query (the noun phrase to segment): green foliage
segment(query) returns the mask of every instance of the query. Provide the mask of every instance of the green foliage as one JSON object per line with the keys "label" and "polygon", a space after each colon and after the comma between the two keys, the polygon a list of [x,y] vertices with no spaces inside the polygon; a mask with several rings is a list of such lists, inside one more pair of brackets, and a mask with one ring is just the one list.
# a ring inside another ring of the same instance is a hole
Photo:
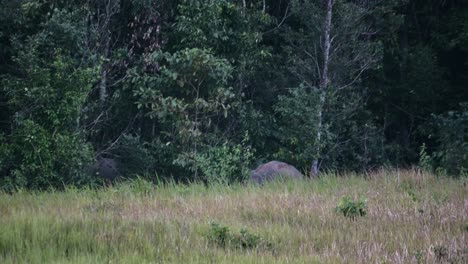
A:
{"label": "green foliage", "polygon": [[[353,87],[362,85],[359,74],[360,70],[370,70],[381,61],[383,54],[382,42],[374,41],[370,38],[363,38],[362,33],[374,31],[376,26],[371,20],[372,14],[378,7],[379,1],[375,1],[371,3],[355,1],[341,1],[334,1],[332,25],[333,39],[332,47],[338,47],[332,53],[329,64],[330,75],[330,84],[336,88],[341,87]],[[287,66],[292,75],[310,86],[319,83],[322,68],[323,28],[325,12],[324,5],[318,2],[301,0],[292,0],[291,5],[291,14],[294,18],[289,26],[285,28],[285,32],[283,36],[285,43],[284,48],[291,64]]]}
{"label": "green foliage", "polygon": [[385,159],[383,145],[384,138],[383,131],[373,119],[373,114],[366,109],[367,88],[359,87],[345,89],[336,91],[332,91],[327,95],[325,105],[324,122],[326,130],[324,146],[322,153],[323,165],[324,169],[341,170],[352,170],[356,171],[381,165],[384,163]]}
{"label": "green foliage", "polygon": [[231,241],[232,244],[236,245],[237,248],[248,249],[271,249],[272,247],[272,243],[260,236],[255,234],[250,233],[247,229],[243,228],[239,231],[239,234],[234,234]]}
{"label": "green foliage", "polygon": [[[239,3],[223,0],[192,0],[182,1],[178,8],[179,14],[176,18],[172,30],[169,34],[173,42],[166,48],[180,50],[188,47],[208,50],[217,58],[224,59],[231,65],[232,69],[227,85],[231,88],[232,95],[229,114],[228,118],[219,122],[218,129],[222,136],[233,142],[234,146],[242,141],[243,131],[250,131],[253,148],[272,145],[265,137],[256,135],[263,133],[269,133],[268,128],[244,115],[248,111],[264,107],[271,108],[271,102],[264,99],[277,97],[274,92],[277,72],[270,70],[278,66],[273,61],[272,47],[264,41],[265,32],[269,30],[274,19],[267,13],[262,12],[255,3],[251,3],[245,8]],[[207,147],[220,144],[219,140],[208,139]],[[186,161],[193,160],[194,154],[185,153]],[[260,155],[272,155],[271,151],[262,151]],[[204,134],[205,139],[214,135]]]}
{"label": "green foliage", "polygon": [[[405,166],[419,164],[425,170],[435,169],[439,174],[466,176],[468,170],[466,90],[468,77],[468,5],[462,1],[356,1],[334,0],[331,25],[331,52],[327,87],[319,86],[323,72],[324,6],[316,1],[293,0],[285,1],[178,0],[82,1],[0,0],[0,188],[11,190],[20,187],[38,188],[59,187],[65,184],[83,184],[92,180],[81,172],[97,153],[115,156],[121,161],[124,178],[141,177],[150,181],[159,176],[177,180],[233,183],[245,179],[249,163],[280,159],[304,168],[317,158],[322,170],[367,170],[386,165]],[[243,137],[245,131],[249,132],[248,142]]]}
{"label": "green foliage", "polygon": [[434,153],[434,159],[436,159],[439,167],[445,170],[450,174],[455,175],[461,175],[462,172],[468,168],[468,104],[463,104],[461,111],[451,111],[443,115],[435,116],[435,121],[437,128],[436,139],[438,143],[439,147]]}
{"label": "green foliage", "polygon": [[243,228],[237,233],[232,233],[229,228],[229,227],[221,225],[217,223],[213,222],[210,226],[207,236],[209,242],[214,244],[220,247],[225,248],[250,249],[272,249],[272,243],[258,235],[250,233],[247,229]]}
{"label": "green foliage", "polygon": [[356,201],[346,196],[341,198],[336,208],[335,209],[337,213],[341,213],[346,217],[351,219],[354,220],[358,217],[366,216],[367,212],[367,202],[365,199],[361,199]]}
{"label": "green foliage", "polygon": [[157,173],[156,168],[156,163],[155,156],[151,152],[151,148],[149,143],[145,142],[138,136],[127,134],[123,134],[121,139],[118,143],[113,152],[117,156],[119,157],[120,163],[121,165],[119,169],[121,174],[128,178],[131,178],[136,175],[139,175],[149,179],[150,180],[154,180]]}
{"label": "green foliage", "polygon": [[208,240],[217,245],[223,247],[225,247],[228,242],[230,239],[230,232],[229,227],[220,225],[220,224],[214,222],[210,224],[210,228],[207,235]]}
{"label": "green foliage", "polygon": [[15,122],[20,124],[22,120],[31,119],[43,124],[47,124],[54,128],[62,130],[66,129],[71,130],[79,118],[80,108],[86,98],[87,94],[91,89],[91,84],[95,76],[95,69],[91,68],[75,68],[76,64],[70,56],[64,55],[59,49],[54,52],[52,61],[48,64],[43,61],[34,43],[32,46],[26,46],[27,50],[20,52],[17,62],[25,77],[5,76],[2,89],[8,97],[8,103],[10,107],[15,113]]}
{"label": "green foliage", "polygon": [[253,66],[253,60],[270,55],[266,49],[258,45],[262,40],[262,33],[260,30],[263,25],[267,25],[270,21],[270,17],[254,9],[245,10],[240,6],[226,0],[184,0],[178,7],[179,14],[176,19],[173,35],[177,40],[176,48],[207,48],[211,50],[216,54],[232,60],[236,65]]}
{"label": "green foliage", "polygon": [[177,21],[175,25],[176,32],[181,38],[181,44],[186,47],[211,47],[215,50],[227,50],[234,51],[237,49],[233,44],[236,36],[236,32],[233,24],[241,22],[241,13],[238,6],[228,1],[223,1],[205,0],[197,1],[185,0],[179,7],[180,16],[177,17]]}
{"label": "green foliage", "polygon": [[427,152],[427,148],[425,144],[423,144],[420,149],[420,153],[419,164],[420,168],[424,170],[429,172],[432,171],[432,164],[433,162],[431,157]]}
{"label": "green foliage", "polygon": [[208,50],[194,49],[186,49],[173,54],[165,53],[154,53],[152,57],[155,63],[161,64],[161,75],[138,74],[135,68],[128,84],[131,85],[137,100],[138,109],[145,107],[149,109],[148,116],[165,121],[178,121],[180,126],[188,126],[180,134],[190,134],[190,136],[196,136],[201,132],[193,126],[199,126],[198,122],[211,123],[211,119],[205,116],[212,114],[221,114],[226,117],[230,108],[229,99],[233,96],[230,88],[225,86],[232,70],[232,68],[226,60],[216,58]]}
{"label": "green foliage", "polygon": [[[416,203],[416,202],[420,201],[419,195],[418,194],[419,192],[417,191],[421,188],[420,184],[412,179],[402,179],[398,187],[410,197],[412,201]],[[429,172],[431,171],[426,171]]]}
{"label": "green foliage", "polygon": [[416,252],[415,253],[416,262],[419,264],[423,263],[423,256],[424,256],[422,251],[419,250]]}
{"label": "green foliage", "polygon": [[290,89],[288,94],[279,96],[277,104],[275,106],[275,111],[278,115],[278,129],[277,134],[282,146],[276,155],[278,159],[284,160],[288,160],[302,167],[308,167],[312,158],[319,158],[315,156],[317,144],[323,144],[325,140],[321,142],[316,141],[320,95],[320,91],[316,88],[309,88],[302,85],[298,88]]}
{"label": "green foliage", "polygon": [[[57,40],[56,36],[52,29],[46,29],[23,45],[18,47],[18,55],[14,60],[19,68],[18,73],[2,76],[2,87],[0,91],[5,94],[10,112],[15,114],[11,117],[11,130],[2,137],[2,144],[6,150],[0,151],[0,179],[2,188],[9,190],[26,187],[31,188],[61,188],[68,184],[82,184],[91,182],[84,174],[84,168],[91,160],[93,155],[91,147],[84,141],[79,128],[81,108],[91,88],[96,72],[93,67],[83,67],[65,50],[53,47],[56,43],[48,40]],[[53,28],[58,28],[53,17],[48,25]],[[49,45],[50,50],[45,50],[43,45]]]}
{"label": "green foliage", "polygon": [[[289,161],[304,168],[308,168],[312,159],[317,158],[322,159],[324,169],[348,169],[357,170],[377,164],[382,163],[381,132],[367,117],[369,113],[364,110],[364,105],[361,93],[351,90],[334,91],[330,89],[322,91],[315,87],[308,87],[302,85],[297,88],[290,89],[288,94],[279,96],[274,108],[277,115],[276,120],[277,131],[273,133],[281,144],[274,158]],[[321,141],[317,142],[317,135],[319,127],[319,111],[322,111]],[[325,102],[320,102],[321,95],[325,98]],[[317,156],[317,147],[320,151],[320,156]]]}
{"label": "green foliage", "polygon": [[161,66],[160,75],[142,75],[134,72],[130,78],[130,84],[137,99],[137,106],[146,110],[149,117],[155,119],[162,124],[160,134],[167,138],[172,138],[165,144],[177,144],[179,155],[173,163],[191,171],[196,171],[195,156],[207,144],[207,140],[219,129],[217,122],[227,118],[232,107],[232,99],[234,95],[231,88],[227,86],[227,82],[233,69],[226,60],[217,58],[209,51],[194,48],[182,50],[173,54],[165,53],[153,53],[152,58]]}
{"label": "green foliage", "polygon": [[91,162],[93,153],[90,147],[77,136],[72,134],[58,133],[54,135],[31,120],[27,120],[19,126],[14,131],[4,142],[1,142],[3,147],[8,150],[0,152],[0,164],[4,165],[0,169],[1,174],[0,181],[2,189],[10,191],[19,188],[31,188],[35,189],[56,188],[62,188],[66,185],[71,184],[86,184],[92,181],[84,172],[85,166]]}
{"label": "green foliage", "polygon": [[251,164],[254,152],[248,144],[247,146],[248,138],[248,134],[246,134],[241,144],[233,145],[226,141],[222,145],[209,148],[204,152],[199,154],[195,158],[196,163],[204,177],[205,180],[209,183],[225,183],[225,184],[237,182],[243,182],[248,179],[249,171],[249,165]]}

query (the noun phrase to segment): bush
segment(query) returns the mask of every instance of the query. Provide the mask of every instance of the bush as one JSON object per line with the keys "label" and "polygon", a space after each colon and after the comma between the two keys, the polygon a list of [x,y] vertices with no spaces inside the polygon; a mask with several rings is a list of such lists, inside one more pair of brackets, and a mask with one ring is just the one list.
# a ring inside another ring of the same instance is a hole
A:
{"label": "bush", "polygon": [[335,209],[337,213],[341,213],[346,217],[351,219],[355,221],[356,217],[365,216],[367,213],[367,209],[366,200],[362,199],[355,201],[348,197],[342,197],[339,202],[337,207]]}
{"label": "bush", "polygon": [[[327,139],[323,136],[321,142],[316,141],[318,129],[318,115],[320,102],[319,98],[322,96],[319,90],[302,85],[294,89],[290,89],[288,94],[278,96],[278,101],[275,105],[274,108],[278,121],[278,126],[276,136],[281,146],[275,154],[275,159],[283,160],[304,167],[308,167],[312,159],[317,158],[317,148],[323,149],[323,144]],[[327,135],[326,129],[322,128],[322,133]]]}
{"label": "bush", "polygon": [[432,158],[427,152],[427,148],[425,144],[423,144],[420,149],[419,158],[419,166],[422,170],[430,172],[432,172],[433,168],[433,162]]}
{"label": "bush", "polygon": [[215,244],[221,247],[225,247],[229,240],[230,240],[231,236],[229,228],[227,226],[223,226],[219,224],[215,223],[211,223],[210,229],[207,235],[207,237],[210,242]]}
{"label": "bush", "polygon": [[217,223],[211,223],[211,226],[207,236],[210,242],[216,245],[224,248],[229,246],[229,247],[241,249],[271,249],[272,245],[270,242],[258,235],[250,233],[247,229],[243,228],[237,233],[232,233],[227,226],[224,226]]}
{"label": "bush", "polygon": [[461,104],[461,111],[451,111],[446,113],[446,114],[435,116],[435,121],[437,129],[437,133],[435,134],[438,145],[437,149],[434,151],[433,156],[438,166],[438,171],[445,171],[449,174],[454,175],[462,175],[465,170],[468,169],[468,134],[465,132],[468,131],[468,104]]}
{"label": "bush", "polygon": [[65,51],[61,49],[50,49],[49,59],[46,64],[43,60],[44,53],[40,51],[41,39],[32,38],[29,44],[21,48],[15,60],[20,70],[20,74],[14,75],[1,75],[0,92],[4,92],[6,102],[10,110],[15,115],[10,117],[11,127],[0,139],[0,185],[2,189],[10,191],[19,188],[45,189],[50,188],[62,188],[68,184],[85,184],[90,183],[91,178],[84,173],[84,167],[91,162],[94,153],[90,145],[85,143],[84,138],[81,133],[80,122],[81,108],[87,97],[97,73],[97,69],[83,66]]}
{"label": "bush", "polygon": [[127,134],[125,134],[119,142],[114,153],[119,157],[121,166],[121,170],[120,172],[128,178],[135,178],[136,175],[141,175],[151,180],[155,180],[156,173],[155,159],[149,149],[149,144],[142,141],[139,136],[135,136]]}
{"label": "bush", "polygon": [[23,123],[8,137],[2,139],[0,153],[0,185],[4,190],[11,191],[18,188],[44,189],[49,188],[62,188],[67,184],[81,185],[90,183],[93,179],[88,176],[83,172],[86,165],[91,163],[93,153],[91,147],[82,140],[79,136],[63,132],[52,135],[41,126],[30,120],[28,120]]}
{"label": "bush", "polygon": [[231,183],[241,181],[241,182],[246,180],[248,176],[249,168],[254,152],[248,144],[247,146],[248,135],[246,134],[241,144],[231,144],[227,141],[221,146],[210,148],[205,152],[195,156],[196,163],[203,175],[205,180],[209,183]]}

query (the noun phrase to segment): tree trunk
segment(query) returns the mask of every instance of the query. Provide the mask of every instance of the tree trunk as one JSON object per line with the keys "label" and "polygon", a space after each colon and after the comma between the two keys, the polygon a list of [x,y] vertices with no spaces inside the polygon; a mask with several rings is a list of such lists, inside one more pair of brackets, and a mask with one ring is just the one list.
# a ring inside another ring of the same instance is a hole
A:
{"label": "tree trunk", "polygon": [[326,14],[324,20],[323,35],[323,61],[322,72],[319,85],[320,91],[320,102],[318,108],[318,122],[317,127],[316,146],[317,144],[316,150],[315,157],[312,163],[310,171],[310,177],[317,177],[319,170],[319,159],[321,152],[321,141],[323,125],[323,109],[325,101],[325,95],[326,89],[329,84],[328,72],[329,64],[330,48],[331,44],[330,39],[333,0],[325,0],[326,8]]}
{"label": "tree trunk", "polygon": [[103,66],[103,69],[101,73],[101,77],[99,89],[99,95],[100,103],[103,105],[105,103],[107,96],[107,67],[105,63]]}
{"label": "tree trunk", "polygon": [[104,62],[102,66],[101,77],[101,79],[99,89],[99,96],[100,102],[103,106],[105,102],[107,97],[108,75],[108,59],[110,51],[110,37],[109,28],[111,14],[108,14],[105,19],[105,22],[101,33],[102,35],[104,47],[103,52]]}
{"label": "tree trunk", "polygon": [[[198,83],[196,91],[195,108],[195,115],[194,132],[193,132],[195,137],[193,143],[194,141],[194,158],[193,156],[194,160],[197,156],[198,154],[198,144],[197,144],[199,139],[198,138],[198,124],[199,108],[198,101],[200,93],[200,86]],[[195,164],[194,178],[196,181],[199,180],[198,175],[198,164]]]}
{"label": "tree trunk", "polygon": [[110,64],[109,62],[111,51],[111,21],[112,17],[116,15],[119,11],[120,5],[120,0],[108,0],[106,1],[102,11],[103,15],[99,18],[102,19],[102,24],[98,26],[100,33],[101,40],[100,41],[103,48],[101,51],[102,56],[104,60],[102,67],[100,84],[99,87],[99,100],[102,106],[106,101],[108,95],[109,77]]}

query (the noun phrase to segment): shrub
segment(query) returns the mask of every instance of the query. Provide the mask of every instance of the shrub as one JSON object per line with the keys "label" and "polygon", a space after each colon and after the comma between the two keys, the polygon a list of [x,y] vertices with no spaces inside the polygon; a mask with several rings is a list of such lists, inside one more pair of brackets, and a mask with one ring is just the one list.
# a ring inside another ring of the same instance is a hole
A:
{"label": "shrub", "polygon": [[355,220],[355,218],[361,216],[365,216],[367,213],[367,207],[366,203],[367,203],[365,199],[361,199],[357,201],[355,201],[348,197],[342,197],[339,202],[338,205],[335,209],[337,213],[341,213],[346,217],[351,218],[349,219]]}
{"label": "shrub", "polygon": [[268,241],[261,237],[255,234],[250,233],[244,228],[242,228],[239,233],[240,234],[234,234],[232,240],[234,245],[239,248],[249,249],[256,248],[271,248],[272,244]]}
{"label": "shrub", "polygon": [[215,244],[221,247],[225,247],[228,240],[229,241],[230,239],[230,231],[228,227],[227,226],[223,226],[217,223],[211,223],[210,229],[208,234],[207,237],[210,242]]}
{"label": "shrub", "polygon": [[156,173],[156,163],[155,158],[151,154],[148,148],[148,144],[141,140],[140,136],[136,136],[129,134],[124,134],[121,139],[118,143],[115,152],[116,156],[118,156],[121,162],[121,173],[127,177],[134,178],[138,175],[147,176],[148,179],[153,180]]}
{"label": "shrub", "polygon": [[229,227],[221,225],[217,223],[211,223],[211,226],[207,236],[209,241],[214,244],[223,248],[230,247],[240,249],[271,249],[272,245],[270,242],[258,235],[250,233],[247,229],[243,228],[237,233],[232,233],[229,228]]}
{"label": "shrub", "polygon": [[20,188],[42,189],[53,188],[62,188],[66,184],[82,185],[91,183],[93,179],[84,173],[84,167],[91,162],[93,153],[91,148],[80,136],[69,133],[56,133],[53,135],[41,126],[31,120],[27,120],[17,127],[9,137],[1,140],[0,157],[0,184],[3,190],[10,191]]}
{"label": "shrub", "polygon": [[461,109],[458,111],[450,111],[442,115],[435,116],[434,121],[437,128],[437,133],[435,133],[435,138],[438,144],[438,146],[433,155],[434,160],[438,166],[438,171],[445,172],[452,175],[464,176],[463,175],[468,167],[468,137],[466,132],[468,129],[468,104],[461,104]]}
{"label": "shrub", "polygon": [[427,153],[427,149],[426,144],[423,144],[420,149],[419,156],[419,166],[422,170],[430,172],[433,170],[432,166],[433,162],[432,157]]}
{"label": "shrub", "polygon": [[45,31],[30,39],[27,44],[18,46],[18,55],[14,60],[18,68],[18,72],[0,76],[0,93],[5,96],[5,101],[10,113],[14,113],[9,120],[11,127],[0,139],[0,185],[3,190],[11,191],[20,188],[42,189],[53,188],[62,188],[68,184],[84,185],[92,183],[93,179],[84,173],[85,165],[91,163],[94,154],[90,145],[86,143],[80,121],[83,105],[95,82],[98,72],[97,67],[87,67],[83,62],[79,61],[66,50],[50,47],[45,53],[42,45],[54,43],[54,35]]}
{"label": "shrub", "polygon": [[223,145],[209,149],[205,152],[194,157],[200,170],[204,176],[204,179],[209,183],[214,183],[218,182],[225,183],[232,183],[238,181],[245,181],[248,175],[250,162],[251,162],[254,152],[248,144],[247,146],[248,135],[245,135],[244,139],[241,144],[231,144],[226,141]]}
{"label": "shrub", "polygon": [[423,259],[424,255],[422,251],[418,250],[419,251],[416,251],[414,255],[415,255],[416,262],[419,263],[417,264],[423,263]]}

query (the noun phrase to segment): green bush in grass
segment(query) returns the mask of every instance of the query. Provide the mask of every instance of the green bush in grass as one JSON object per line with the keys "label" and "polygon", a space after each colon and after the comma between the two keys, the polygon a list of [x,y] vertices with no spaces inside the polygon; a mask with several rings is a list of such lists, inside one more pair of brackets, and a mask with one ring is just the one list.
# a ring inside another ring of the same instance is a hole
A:
{"label": "green bush in grass", "polygon": [[345,216],[355,221],[356,217],[365,216],[367,213],[367,203],[365,199],[361,199],[356,201],[346,196],[341,198],[336,209],[335,209],[337,213],[341,213]]}

